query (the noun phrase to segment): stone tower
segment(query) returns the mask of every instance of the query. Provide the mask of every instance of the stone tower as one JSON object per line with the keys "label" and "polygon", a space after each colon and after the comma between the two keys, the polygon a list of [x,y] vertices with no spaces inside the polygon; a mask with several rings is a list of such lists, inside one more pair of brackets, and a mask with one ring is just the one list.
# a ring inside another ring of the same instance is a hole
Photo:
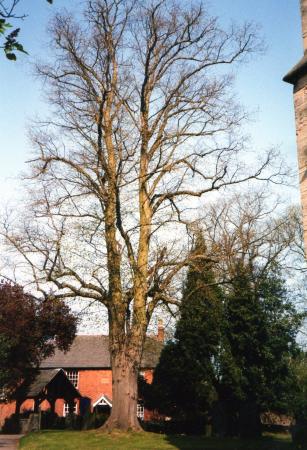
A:
{"label": "stone tower", "polygon": [[305,248],[305,253],[307,257],[307,0],[300,0],[302,23],[302,29],[304,49],[304,56],[292,70],[282,79],[294,86],[294,102],[296,126],[298,160],[299,172],[299,177],[303,215],[303,225]]}

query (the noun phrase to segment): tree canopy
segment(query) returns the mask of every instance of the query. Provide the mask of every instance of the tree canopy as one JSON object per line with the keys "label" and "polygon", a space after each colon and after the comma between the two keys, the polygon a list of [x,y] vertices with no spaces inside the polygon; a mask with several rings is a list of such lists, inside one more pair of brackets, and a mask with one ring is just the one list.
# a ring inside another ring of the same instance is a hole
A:
{"label": "tree canopy", "polygon": [[176,327],[175,340],[167,343],[162,351],[159,363],[155,371],[153,388],[155,397],[155,404],[161,412],[176,418],[196,420],[207,415],[213,403],[216,399],[215,384],[215,373],[214,360],[219,352],[221,339],[222,301],[222,291],[216,282],[213,270],[213,264],[205,258],[206,249],[203,237],[199,234],[194,245],[191,255],[191,263],[185,280],[180,308],[180,317]]}
{"label": "tree canopy", "polygon": [[202,250],[194,248],[190,256],[190,264],[183,287],[179,318],[174,339],[166,345],[154,374],[153,389],[153,404],[162,412],[175,418],[203,417],[203,423],[212,421],[215,431],[221,434],[257,434],[260,430],[260,414],[265,411],[292,412],[292,402],[298,386],[292,363],[299,353],[296,337],[305,315],[297,310],[282,275],[284,256],[296,233],[288,219],[281,216],[272,217],[272,205],[267,211],[261,194],[238,196],[214,206],[204,227],[203,237],[196,239],[197,247],[201,244]]}
{"label": "tree canopy", "polygon": [[[6,241],[18,251],[29,268],[35,287],[47,297],[50,288],[57,291],[54,296],[94,300],[105,306],[109,321],[110,350],[113,375],[113,407],[106,428],[140,429],[136,414],[137,404],[137,378],[147,327],[156,309],[178,304],[179,275],[189,264],[189,240],[186,232],[187,226],[195,220],[198,200],[212,192],[250,180],[273,180],[280,183],[285,168],[273,166],[276,154],[270,150],[249,167],[244,163],[245,147],[241,126],[246,114],[234,99],[232,88],[232,69],[262,46],[254,25],[245,24],[223,28],[201,1],[192,2],[115,0],[86,1],[82,21],[67,12],[56,15],[49,29],[53,58],[37,66],[37,73],[43,81],[51,107],[51,116],[34,126],[31,133],[34,151],[28,184],[31,192],[22,221],[5,221],[3,233]],[[195,212],[191,213],[190,204],[195,205]]]}
{"label": "tree canopy", "polygon": [[[296,338],[298,331],[303,319],[303,315],[298,313],[291,301],[285,287],[284,281],[278,272],[273,270],[264,277],[257,278],[257,274],[251,274],[247,268],[238,264],[237,271],[232,282],[229,293],[225,296],[224,307],[223,340],[219,363],[218,396],[230,416],[240,418],[236,428],[241,434],[256,433],[260,431],[260,413],[270,410],[281,412],[291,412],[291,399],[295,390],[295,377],[290,362],[300,353]],[[254,284],[255,279],[259,282]]]}
{"label": "tree canopy", "polygon": [[[227,293],[215,285],[214,290],[205,284],[196,291],[194,282],[190,285],[191,280],[196,279],[208,282],[207,271],[202,273],[189,271],[183,294],[183,301],[174,341],[169,342],[162,352],[159,364],[155,370],[152,389],[149,393],[149,402],[161,412],[176,419],[195,420],[202,418],[202,425],[213,421],[215,432],[223,434],[253,435],[260,433],[260,413],[271,410],[284,413],[292,412],[292,405],[297,387],[295,374],[292,367],[292,362],[299,354],[299,348],[296,342],[296,336],[303,317],[295,309],[288,298],[283,281],[277,273],[272,273],[260,283],[256,291],[251,285],[247,273],[240,268]],[[190,294],[193,301],[185,301]]]}
{"label": "tree canopy", "polygon": [[23,380],[31,376],[38,367],[42,359],[52,354],[56,347],[66,351],[74,339],[77,321],[63,301],[59,299],[47,302],[36,298],[31,295],[24,293],[22,287],[2,281],[0,287],[0,387],[4,388],[8,395],[13,392],[15,387]]}

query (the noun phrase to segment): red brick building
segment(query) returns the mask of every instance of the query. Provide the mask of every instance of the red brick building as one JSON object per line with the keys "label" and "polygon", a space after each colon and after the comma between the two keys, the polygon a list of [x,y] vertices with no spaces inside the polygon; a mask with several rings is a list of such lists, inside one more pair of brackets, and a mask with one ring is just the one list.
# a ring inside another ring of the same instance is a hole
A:
{"label": "red brick building", "polygon": [[[40,368],[41,372],[53,369],[63,369],[69,379],[77,389],[81,395],[81,399],[76,399],[75,406],[75,412],[82,415],[88,410],[107,410],[112,407],[112,374],[110,364],[110,356],[108,348],[108,336],[98,335],[77,335],[69,351],[65,353],[57,349],[55,354],[43,361]],[[152,381],[153,370],[157,364],[163,346],[164,336],[164,329],[160,326],[158,330],[158,335],[154,337],[147,337],[144,349],[140,373],[148,382]],[[0,425],[2,426],[5,419],[15,412],[16,406],[15,402],[8,403],[2,402],[0,405]],[[54,407],[56,413],[60,416],[65,416],[68,412],[68,405],[62,398],[56,400]],[[20,405],[20,412],[34,409],[34,400],[27,399]],[[144,410],[141,400],[138,405],[138,416],[145,420],[149,418],[151,412]],[[51,407],[45,399],[40,405],[41,410],[45,410]]]}

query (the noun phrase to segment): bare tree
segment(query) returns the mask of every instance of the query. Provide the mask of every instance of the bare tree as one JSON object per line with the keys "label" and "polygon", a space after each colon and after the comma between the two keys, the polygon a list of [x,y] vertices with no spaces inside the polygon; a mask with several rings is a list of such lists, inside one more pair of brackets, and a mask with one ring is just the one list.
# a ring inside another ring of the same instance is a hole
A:
{"label": "bare tree", "polygon": [[111,363],[113,375],[113,407],[106,428],[139,429],[136,413],[137,399],[137,378],[147,326],[156,307],[162,305],[169,306],[178,302],[178,275],[189,262],[185,228],[194,218],[193,210],[199,206],[199,199],[211,192],[252,179],[270,179],[277,182],[280,171],[267,175],[273,153],[266,154],[256,169],[247,170],[240,157],[245,145],[239,128],[245,114],[232,98],[231,81],[227,68],[251,54],[259,45],[252,26],[232,27],[227,31],[220,28],[216,19],[210,17],[201,2],[195,4],[169,1],[89,0],[83,21],[75,21],[70,14],[55,16],[50,32],[53,38],[54,58],[50,64],[42,64],[37,67],[38,74],[49,88],[49,99],[54,115],[31,130],[36,154],[31,161],[32,175],[28,182],[31,188],[31,200],[21,220],[4,224],[4,233],[8,242],[22,255],[27,266],[31,268],[36,287],[46,296],[81,297],[101,302],[108,310]]}
{"label": "bare tree", "polygon": [[[306,264],[303,239],[303,228],[302,215],[300,206],[289,206],[281,211],[281,204],[280,199],[275,197],[267,190],[257,190],[253,189],[242,194],[236,194],[212,205],[200,222],[207,245],[207,256],[217,254],[218,258],[214,266],[217,282],[223,285],[225,290],[231,292],[233,288],[233,281],[243,274],[248,278],[251,287],[256,296],[264,282],[277,275],[287,280],[288,297],[294,302],[296,310],[306,314]],[[300,345],[302,345],[302,336],[306,335],[306,324],[304,321],[300,330]]]}
{"label": "bare tree", "polygon": [[302,210],[300,205],[293,205],[289,207],[287,212],[288,222],[287,233],[292,234],[294,238],[291,243],[291,254],[293,255],[292,268],[299,271],[303,273],[307,271],[304,244],[304,240],[303,219]]}
{"label": "bare tree", "polygon": [[257,190],[253,189],[241,194],[236,194],[214,204],[207,210],[203,220],[204,232],[210,254],[217,253],[219,257],[215,267],[220,275],[220,283],[230,283],[237,266],[245,267],[251,275],[255,275],[254,283],[255,285],[268,275],[276,267],[286,275],[293,274],[293,270],[298,271],[304,271],[304,260],[302,222],[298,209],[294,207],[288,207],[284,212],[280,211],[280,200],[276,198],[266,189]]}

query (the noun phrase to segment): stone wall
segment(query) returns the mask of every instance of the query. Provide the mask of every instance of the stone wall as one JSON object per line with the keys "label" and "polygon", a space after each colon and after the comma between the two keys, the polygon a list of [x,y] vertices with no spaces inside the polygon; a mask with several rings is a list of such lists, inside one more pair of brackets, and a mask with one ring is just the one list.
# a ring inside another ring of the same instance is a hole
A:
{"label": "stone wall", "polygon": [[305,247],[307,254],[307,85],[294,93],[295,116],[296,120],[297,151],[298,156],[299,178],[301,194],[301,201],[303,213],[303,224]]}

